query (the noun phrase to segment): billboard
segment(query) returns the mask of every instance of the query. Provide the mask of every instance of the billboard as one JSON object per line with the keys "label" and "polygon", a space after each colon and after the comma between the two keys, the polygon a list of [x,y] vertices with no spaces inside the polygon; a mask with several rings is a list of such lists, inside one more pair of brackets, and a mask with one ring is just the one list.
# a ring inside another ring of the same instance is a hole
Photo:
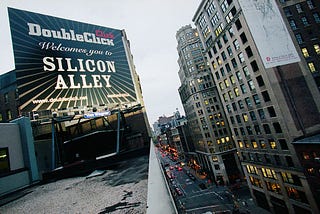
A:
{"label": "billboard", "polygon": [[30,12],[11,8],[8,9],[15,64],[15,69],[19,96],[20,108],[21,112],[26,112],[57,109],[65,109],[74,107],[85,106],[110,105],[115,104],[135,102],[137,99],[131,71],[128,63],[123,34],[121,30],[114,29]]}
{"label": "billboard", "polygon": [[273,0],[239,0],[240,5],[258,50],[261,56],[265,68],[269,68],[273,67],[292,63],[301,61],[292,40],[275,1]]}

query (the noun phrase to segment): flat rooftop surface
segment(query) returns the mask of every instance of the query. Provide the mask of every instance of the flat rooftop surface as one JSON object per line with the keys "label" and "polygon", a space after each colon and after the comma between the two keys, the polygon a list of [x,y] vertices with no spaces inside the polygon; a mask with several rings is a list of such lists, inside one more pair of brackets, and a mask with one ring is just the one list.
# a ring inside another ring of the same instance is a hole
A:
{"label": "flat rooftop surface", "polygon": [[87,178],[87,176],[70,178],[32,187],[25,190],[28,193],[22,197],[0,207],[0,214],[15,213],[91,213],[128,213],[132,214],[139,213],[146,213],[147,203],[148,175],[149,155],[142,156],[121,162],[112,168],[106,169],[105,173]]}

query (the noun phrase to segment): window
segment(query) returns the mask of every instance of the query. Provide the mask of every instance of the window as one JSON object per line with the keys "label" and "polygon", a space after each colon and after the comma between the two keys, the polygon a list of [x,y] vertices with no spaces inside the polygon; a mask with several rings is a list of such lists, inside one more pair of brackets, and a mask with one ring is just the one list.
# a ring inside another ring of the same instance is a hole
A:
{"label": "window", "polygon": [[6,93],[4,95],[4,101],[5,103],[9,103],[9,95],[10,94]]}
{"label": "window", "polygon": [[221,55],[224,62],[227,58],[226,55],[224,51],[222,51]]}
{"label": "window", "polygon": [[235,84],[236,82],[235,78],[232,74],[230,77],[231,84]]}
{"label": "window", "polygon": [[262,76],[257,76],[256,79],[259,87],[261,87],[265,85],[264,81],[263,80]]}
{"label": "window", "polygon": [[255,121],[256,120],[256,116],[254,112],[255,111],[250,111],[249,113],[252,121]]}
{"label": "window", "polygon": [[276,173],[273,169],[265,168],[261,167],[263,168],[261,168],[263,176],[267,178],[276,179],[277,179]]}
{"label": "window", "polygon": [[271,134],[271,132],[270,128],[268,124],[263,124],[263,127],[266,134]]}
{"label": "window", "polygon": [[252,80],[250,80],[247,82],[250,89],[250,91],[254,90],[255,88],[254,84]]}
{"label": "window", "polygon": [[233,110],[236,111],[237,111],[237,107],[235,103],[232,103]]}
{"label": "window", "polygon": [[248,115],[245,113],[242,114],[242,115],[244,122],[247,122],[249,119]]}
{"label": "window", "polygon": [[238,81],[242,80],[242,77],[240,72],[238,71],[237,70],[236,74]]}
{"label": "window", "polygon": [[213,13],[215,9],[215,6],[213,2],[209,5],[209,6],[207,10],[208,16],[211,16]]}
{"label": "window", "polygon": [[221,35],[219,34],[222,33],[224,25],[223,27],[223,23],[219,23],[221,24],[215,29],[215,35],[217,36]]}
{"label": "window", "polygon": [[240,35],[240,39],[241,37],[242,44],[244,44],[248,41],[246,36],[244,32],[241,34]]}
{"label": "window", "polygon": [[314,7],[314,4],[312,0],[307,0],[307,4],[309,8],[310,9],[314,9],[315,5]]}
{"label": "window", "polygon": [[259,140],[260,148],[262,149],[266,149],[266,144],[264,140]]}
{"label": "window", "polygon": [[234,36],[234,32],[232,28],[229,28],[228,31],[231,38]]}
{"label": "window", "polygon": [[296,4],[296,9],[298,13],[302,13],[303,11],[301,5],[302,4]]}
{"label": "window", "polygon": [[271,100],[269,95],[267,91],[263,91],[262,94],[264,101],[267,102]]}
{"label": "window", "polygon": [[228,88],[230,85],[228,79],[225,79],[224,82],[226,87]]}
{"label": "window", "polygon": [[256,94],[252,96],[255,104],[258,105],[261,103],[258,95]]}
{"label": "window", "polygon": [[302,48],[301,50],[303,55],[305,58],[309,57],[309,54],[307,48]]}
{"label": "window", "polygon": [[265,114],[263,109],[258,109],[258,113],[261,120],[265,119]]}
{"label": "window", "polygon": [[271,149],[276,149],[277,147],[276,143],[273,139],[269,139],[269,145]]}
{"label": "window", "polygon": [[245,85],[243,84],[241,85],[240,86],[241,90],[243,94],[247,93],[247,90]]}
{"label": "window", "polygon": [[7,147],[5,148],[0,148],[0,174],[5,173],[10,171],[10,167],[9,156],[8,148]]}
{"label": "window", "polygon": [[316,23],[320,23],[320,17],[318,12],[314,12],[316,13],[313,13],[313,16]]}
{"label": "window", "polygon": [[231,108],[230,105],[226,105],[227,112],[231,112]]}
{"label": "window", "polygon": [[229,2],[228,4],[229,0],[224,0],[221,5],[220,5],[223,12],[227,12],[226,11],[229,6]]}
{"label": "window", "polygon": [[242,100],[239,100],[238,103],[239,108],[242,109],[244,108],[244,105]]}
{"label": "window", "polygon": [[225,76],[225,72],[223,68],[220,68],[221,75],[224,76]]}
{"label": "window", "polygon": [[252,140],[251,143],[253,148],[258,148],[258,145],[256,141]]}
{"label": "window", "polygon": [[249,97],[245,98],[245,101],[248,107],[252,107],[252,105],[251,101]]}
{"label": "window", "polygon": [[313,62],[308,62],[308,66],[311,73],[317,72],[316,71],[316,70],[315,66]]}
{"label": "window", "polygon": [[224,85],[221,81],[219,84],[220,89],[223,90],[224,89]]}
{"label": "window", "polygon": [[273,107],[271,106],[267,108],[268,112],[270,117],[276,117],[276,113]]}
{"label": "window", "polygon": [[231,71],[231,68],[229,64],[227,63],[226,62],[225,67],[228,73]]}
{"label": "window", "polygon": [[229,45],[227,48],[227,51],[230,57],[231,56],[233,55],[232,50],[232,49]]}
{"label": "window", "polygon": [[320,53],[320,48],[318,44],[317,44],[313,45],[313,46],[316,53],[317,54],[319,55]]}
{"label": "window", "polygon": [[204,16],[205,15],[201,15],[201,17],[199,19],[199,24],[201,29],[204,29],[206,26],[206,20]]}
{"label": "window", "polygon": [[266,186],[269,191],[274,192],[281,194],[281,189],[279,184],[277,183],[266,181]]}
{"label": "window", "polygon": [[290,19],[289,21],[290,27],[291,25],[292,30],[296,30],[297,28],[295,21],[296,20]]}
{"label": "window", "polygon": [[284,139],[279,139],[278,141],[280,145],[280,148],[283,150],[288,150],[288,146],[286,140]]}
{"label": "window", "polygon": [[286,156],[285,158],[288,166],[290,167],[294,167],[294,164],[292,158],[290,156]]}
{"label": "window", "polygon": [[244,136],[246,135],[245,131],[243,127],[241,127],[240,130],[241,135]]}
{"label": "window", "polygon": [[239,90],[236,86],[234,89],[235,96],[238,97],[240,96]]}
{"label": "window", "polygon": [[286,187],[286,188],[289,198],[299,201],[303,202],[304,203],[308,203],[307,197],[306,197],[305,193],[292,187]]}
{"label": "window", "polygon": [[236,60],[233,58],[231,61],[231,62],[233,66],[233,68],[237,68],[238,66]]}
{"label": "window", "polygon": [[235,39],[233,43],[234,46],[236,50],[239,50],[240,49],[240,45],[238,41],[238,40]]}
{"label": "window", "polygon": [[242,141],[238,141],[239,148],[243,148],[244,146]]}
{"label": "window", "polygon": [[284,8],[284,12],[287,17],[292,16],[292,13],[288,7],[286,8]]}
{"label": "window", "polygon": [[253,132],[251,126],[246,126],[246,127],[248,134],[249,135],[253,135]]}
{"label": "window", "polygon": [[241,119],[239,115],[236,115],[237,124],[238,122],[240,124],[241,123]]}
{"label": "window", "polygon": [[249,78],[250,74],[249,71],[246,65],[244,68],[243,66],[243,72],[247,78],[248,76]]}
{"label": "window", "polygon": [[215,72],[215,74],[218,81],[220,79],[220,75],[219,72]]}
{"label": "window", "polygon": [[233,99],[233,95],[232,91],[228,91],[229,98],[232,99]]}
{"label": "window", "polygon": [[202,33],[205,39],[206,38],[207,38],[210,34],[211,31],[209,27],[207,25],[204,30],[203,29]]}
{"label": "window", "polygon": [[255,60],[250,63],[250,64],[252,68],[253,71],[255,72],[259,70],[259,68],[256,61]]}
{"label": "window", "polygon": [[7,120],[11,120],[12,118],[12,114],[10,110],[7,110],[6,112]]}
{"label": "window", "polygon": [[222,37],[225,44],[228,42],[228,39],[226,34],[223,34]]}
{"label": "window", "polygon": [[304,16],[300,18],[302,19],[301,20],[304,26],[308,26],[309,24],[308,19]]}
{"label": "window", "polygon": [[[230,23],[234,17],[234,14],[232,13],[236,13],[235,8],[233,7],[231,11],[227,14],[225,18],[227,23]],[[234,10],[235,12],[233,12]]]}
{"label": "window", "polygon": [[245,61],[243,53],[242,52],[238,54],[238,56],[240,63],[243,63]]}
{"label": "window", "polygon": [[296,34],[295,36],[297,40],[298,44],[302,44],[304,41],[301,34]]}
{"label": "window", "polygon": [[245,50],[248,57],[249,58],[253,56],[253,54],[252,50],[250,46],[248,46]]}
{"label": "window", "polygon": [[235,22],[235,25],[238,31],[242,28],[242,25],[239,19]]}
{"label": "window", "polygon": [[274,124],[273,122],[273,126],[276,133],[282,133],[282,130],[279,122],[275,122]]}
{"label": "window", "polygon": [[254,125],[254,128],[257,135],[261,135],[262,134],[260,129],[259,125]]}

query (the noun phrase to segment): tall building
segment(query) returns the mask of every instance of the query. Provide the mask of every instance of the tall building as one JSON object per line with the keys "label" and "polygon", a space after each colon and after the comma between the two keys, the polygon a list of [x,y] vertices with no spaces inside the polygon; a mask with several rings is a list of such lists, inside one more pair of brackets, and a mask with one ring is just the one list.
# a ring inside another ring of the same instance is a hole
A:
{"label": "tall building", "polygon": [[309,67],[302,54],[292,31],[288,30],[289,24],[283,19],[277,3],[273,0],[264,1],[242,0],[202,0],[193,18],[196,26],[217,87],[218,94],[221,98],[223,108],[227,115],[227,119],[232,129],[232,137],[236,143],[243,169],[253,198],[258,205],[274,213],[319,213],[319,209],[312,194],[293,144],[298,139],[305,138],[316,134],[320,132],[319,91]]}
{"label": "tall building", "polygon": [[235,144],[231,136],[231,132],[218,95],[216,86],[205,57],[203,53],[203,47],[199,38],[198,31],[188,24],[177,31],[176,36],[178,43],[177,49],[179,54],[178,64],[179,62],[179,76],[181,83],[179,90],[180,96],[186,115],[188,125],[191,132],[192,139],[195,149],[196,154],[194,158],[201,167],[200,172],[208,175],[213,180],[221,184],[233,183],[241,177],[240,165],[237,156]]}
{"label": "tall building", "polygon": [[318,88],[320,91],[320,62],[319,58],[320,54],[320,31],[318,30],[320,27],[320,2],[316,0],[302,0],[298,1],[288,0],[279,0],[280,4],[278,5],[282,8],[284,16],[287,20],[299,46],[298,51],[300,51],[307,64],[309,70],[314,78]]}

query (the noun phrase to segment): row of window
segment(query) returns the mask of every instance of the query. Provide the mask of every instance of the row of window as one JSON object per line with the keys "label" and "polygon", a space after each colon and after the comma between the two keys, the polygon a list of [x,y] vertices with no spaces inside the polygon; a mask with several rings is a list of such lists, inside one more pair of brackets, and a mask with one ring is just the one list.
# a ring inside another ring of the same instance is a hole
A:
{"label": "row of window", "polygon": [[[300,186],[302,185],[300,180],[298,176],[289,172],[279,172],[280,176],[281,175],[283,182],[295,185]],[[263,177],[272,179],[277,180],[278,180],[277,174],[274,170],[269,168],[261,167],[261,173]],[[246,165],[247,172],[250,174],[260,175],[259,174],[259,168],[253,165]]]}
{"label": "row of window", "polygon": [[[303,26],[308,26],[310,25],[310,21],[309,20],[306,16],[302,16],[300,19],[301,22]],[[298,28],[297,24],[295,19],[289,19],[289,23],[292,29],[293,30],[297,30]],[[315,23],[320,23],[320,16],[318,12],[315,12],[311,15],[313,15],[313,20],[314,18]]]}
{"label": "row of window", "polygon": [[[301,6],[303,5],[299,3],[295,5],[295,9],[297,12],[298,13],[303,13],[305,10],[303,6]],[[314,9],[315,8],[315,4],[314,4],[313,0],[307,0],[307,5],[310,10]],[[286,16],[292,16],[292,13],[289,7],[285,7],[284,10]],[[280,0],[280,3],[284,3],[289,0]]]}
{"label": "row of window", "polygon": [[237,143],[240,149],[245,149],[243,148],[252,149],[258,149],[262,150],[267,149],[276,150],[274,149],[288,150],[288,147],[285,139],[278,139],[278,141],[275,141],[275,140],[271,138],[267,140],[268,143],[265,142],[267,141],[263,139],[257,140],[242,140],[244,141],[238,140]]}
{"label": "row of window", "polygon": [[254,163],[259,163],[263,165],[274,165],[279,166],[294,167],[294,164],[292,159],[291,156],[284,156],[280,157],[280,156],[276,154],[272,155],[270,153],[260,154],[262,153],[245,152],[241,152],[242,160],[244,161],[248,161]]}
{"label": "row of window", "polygon": [[[308,202],[307,198],[304,192],[297,189],[293,187],[288,187],[285,187],[287,195],[292,199],[305,203],[309,203]],[[267,181],[265,181],[266,186],[269,191],[274,192],[282,195],[280,186],[278,183]],[[249,176],[249,177],[251,184],[257,187],[262,188],[262,181],[258,178],[251,176]]]}
{"label": "row of window", "polygon": [[[234,128],[234,132],[235,136],[240,136],[254,135],[258,135],[258,136],[263,134],[262,130],[263,130],[265,134],[273,134],[271,133],[279,134],[283,133],[281,126],[279,122],[273,122],[272,125],[274,131],[272,131],[269,125],[270,124],[262,124],[262,129],[261,126],[257,124],[252,126],[250,125],[244,127]],[[239,116],[238,114],[237,116]]]}

